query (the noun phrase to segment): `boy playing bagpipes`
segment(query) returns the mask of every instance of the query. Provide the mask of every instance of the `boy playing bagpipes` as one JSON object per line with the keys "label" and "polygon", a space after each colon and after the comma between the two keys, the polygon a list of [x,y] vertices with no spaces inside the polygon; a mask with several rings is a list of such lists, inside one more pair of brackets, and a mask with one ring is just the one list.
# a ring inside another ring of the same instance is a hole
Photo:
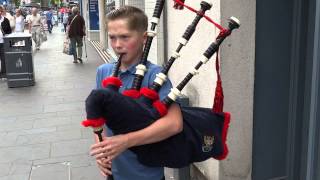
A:
{"label": "boy playing bagpipes", "polygon": [[[177,104],[173,104],[168,110],[168,114],[157,120],[152,124],[144,129],[124,134],[112,136],[112,129],[105,129],[106,136],[102,142],[98,142],[98,137],[96,137],[96,143],[91,148],[90,154],[96,157],[97,164],[100,170],[103,175],[113,175],[114,179],[119,180],[162,180],[164,177],[164,171],[163,167],[151,167],[141,164],[134,153],[127,149],[131,147],[158,142],[178,133],[182,131],[182,119],[180,109]],[[107,15],[107,28],[111,46],[117,54],[123,54],[121,61],[120,72],[119,76],[122,81],[122,86],[119,91],[121,92],[126,89],[130,89],[135,73],[135,66],[139,63],[143,50],[147,35],[146,34],[148,23],[147,16],[138,8],[128,6],[124,6]],[[96,82],[97,89],[102,88],[102,80],[111,75],[113,69],[115,64],[105,64],[99,67],[97,71]],[[148,69],[142,83],[143,87],[151,86],[156,74],[162,71],[160,67],[149,62],[147,64]],[[172,87],[170,81],[166,81],[159,92],[160,99],[163,99],[169,92]]]}
{"label": "boy playing bagpipes", "polygon": [[[107,24],[111,45],[119,56],[118,62],[112,64],[104,65],[98,68],[97,77],[97,89],[93,90],[86,100],[87,119],[81,123],[87,127],[92,126],[97,137],[97,143],[91,147],[91,155],[95,156],[99,167],[104,175],[111,175],[110,167],[116,180],[139,179],[163,179],[163,167],[181,168],[195,162],[200,162],[212,158],[219,160],[225,159],[228,153],[228,148],[226,142],[227,132],[230,120],[230,114],[223,111],[223,93],[219,65],[218,54],[216,60],[217,82],[213,108],[178,106],[176,103],[183,89],[193,76],[197,75],[200,67],[208,62],[214,54],[219,51],[219,47],[225,38],[231,34],[232,30],[239,28],[240,22],[237,18],[231,17],[226,29],[209,19],[204,13],[212,7],[211,3],[204,0],[200,3],[201,7],[199,11],[194,10],[189,7],[184,6],[198,14],[187,28],[179,42],[179,46],[162,69],[150,63],[147,59],[153,37],[156,35],[156,29],[165,0],[157,0],[150,28],[146,33],[147,25],[147,18],[143,12],[136,8],[127,6],[123,7],[108,14],[107,19]],[[197,64],[177,86],[169,91],[171,85],[167,78],[168,72],[173,63],[179,56],[180,51],[187,43],[196,29],[198,23],[203,16],[220,29],[220,33],[200,57]],[[105,124],[108,126],[107,134],[113,137],[102,137],[101,133]],[[181,5],[185,5],[181,1],[174,0]]]}

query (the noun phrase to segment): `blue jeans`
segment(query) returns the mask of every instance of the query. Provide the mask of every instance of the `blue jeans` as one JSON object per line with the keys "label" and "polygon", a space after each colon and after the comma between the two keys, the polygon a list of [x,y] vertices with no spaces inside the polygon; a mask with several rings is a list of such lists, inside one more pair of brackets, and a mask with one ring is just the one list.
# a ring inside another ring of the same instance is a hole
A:
{"label": "blue jeans", "polygon": [[51,20],[47,20],[47,21],[48,30],[51,34],[53,26],[52,24],[52,21]]}
{"label": "blue jeans", "polygon": [[78,60],[76,59],[79,58],[81,59],[82,57],[82,53],[83,41],[83,37],[79,36],[74,36],[76,37],[70,37],[71,45],[71,51],[74,57],[74,60]]}

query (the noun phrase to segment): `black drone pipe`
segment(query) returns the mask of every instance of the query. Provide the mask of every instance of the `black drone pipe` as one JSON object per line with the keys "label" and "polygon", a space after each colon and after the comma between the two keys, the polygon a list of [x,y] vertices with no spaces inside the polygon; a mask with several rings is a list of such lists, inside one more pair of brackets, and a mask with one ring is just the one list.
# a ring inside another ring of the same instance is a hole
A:
{"label": "black drone pipe", "polygon": [[216,39],[216,41],[211,44],[204,53],[202,58],[195,67],[193,71],[188,73],[187,75],[179,84],[175,89],[171,90],[170,94],[161,102],[167,107],[168,107],[175,101],[177,97],[185,86],[192,78],[193,76],[197,74],[197,72],[201,66],[207,62],[219,48],[220,45],[226,37],[230,35],[233,30],[239,28],[240,25],[238,20],[236,18],[232,17],[229,20],[228,27],[226,30],[221,32]]}
{"label": "black drone pipe", "polygon": [[156,35],[156,27],[159,21],[165,2],[165,0],[157,0],[154,10],[153,16],[151,22],[151,27],[149,33],[148,31],[148,35],[144,49],[140,63],[140,64],[136,67],[137,69],[134,80],[133,79],[133,84],[131,89],[136,90],[140,90],[146,68],[147,59],[151,46],[153,39]]}
{"label": "black drone pipe", "polygon": [[157,77],[153,83],[151,89],[157,92],[159,91],[162,85],[166,79],[168,72],[171,67],[176,59],[178,58],[180,50],[181,50],[183,46],[185,46],[188,41],[189,41],[191,37],[194,33],[199,22],[204,15],[207,10],[211,9],[212,5],[211,3],[204,1],[203,1],[200,3],[201,7],[199,11],[198,11],[196,16],[192,22],[187,28],[184,33],[181,39],[174,55],[170,57],[169,61],[166,64],[161,72],[161,73],[158,74]]}

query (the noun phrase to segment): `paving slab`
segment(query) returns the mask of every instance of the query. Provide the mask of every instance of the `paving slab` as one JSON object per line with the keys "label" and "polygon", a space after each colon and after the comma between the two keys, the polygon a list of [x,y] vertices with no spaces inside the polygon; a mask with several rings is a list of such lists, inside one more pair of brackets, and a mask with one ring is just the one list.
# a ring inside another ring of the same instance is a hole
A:
{"label": "paving slab", "polygon": [[16,145],[28,145],[33,144],[48,143],[64,141],[71,140],[77,140],[81,138],[82,137],[81,132],[79,129],[72,129],[74,130],[62,131],[53,132],[43,133],[34,134],[24,135],[19,135],[16,141]]}
{"label": "paving slab", "polygon": [[0,166],[1,171],[0,172],[0,177],[7,176],[8,176],[10,171],[11,163],[1,163]]}
{"label": "paving slab", "polygon": [[17,146],[0,148],[0,163],[9,163],[18,160],[33,160],[47,158],[50,156],[50,149],[51,145],[48,143],[46,144],[41,144],[22,146]]}
{"label": "paving slab", "polygon": [[90,147],[94,142],[93,138],[88,138],[90,139],[84,139],[68,141],[64,141],[53,143],[52,142],[51,155],[50,157],[70,156],[75,155],[85,154],[89,154],[89,149]]}
{"label": "paving slab", "polygon": [[25,174],[10,175],[2,177],[0,177],[0,180],[29,180],[29,175],[31,174],[27,173]]}
{"label": "paving slab", "polygon": [[72,155],[56,157],[52,157],[45,159],[35,160],[33,161],[34,165],[49,164],[59,163],[66,162],[70,162],[72,168],[73,167],[83,167],[92,166],[96,164],[95,159],[87,154],[81,154],[79,155]]}
{"label": "paving slab", "polygon": [[19,159],[17,160],[12,162],[11,165],[9,175],[25,174],[29,174],[31,170],[32,166],[32,160],[29,160]]}

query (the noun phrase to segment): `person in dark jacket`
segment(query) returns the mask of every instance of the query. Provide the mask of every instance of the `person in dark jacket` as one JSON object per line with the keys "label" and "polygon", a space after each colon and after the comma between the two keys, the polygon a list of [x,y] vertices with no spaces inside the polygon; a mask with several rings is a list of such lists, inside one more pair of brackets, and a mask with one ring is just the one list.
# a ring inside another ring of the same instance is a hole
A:
{"label": "person in dark jacket", "polygon": [[71,49],[74,59],[73,63],[77,63],[79,61],[80,63],[84,62],[82,60],[82,52],[83,42],[83,38],[86,34],[85,33],[85,23],[84,18],[80,15],[79,8],[77,7],[73,7],[72,10],[72,16],[69,16],[68,23],[69,28],[67,29],[68,33],[71,43]]}
{"label": "person in dark jacket", "polygon": [[5,64],[4,47],[4,41],[3,37],[6,35],[11,33],[12,31],[11,29],[9,20],[6,17],[2,16],[3,10],[4,12],[4,7],[2,6],[0,6],[0,25],[1,29],[0,34],[0,59],[1,63],[0,78],[6,78],[6,69]]}

